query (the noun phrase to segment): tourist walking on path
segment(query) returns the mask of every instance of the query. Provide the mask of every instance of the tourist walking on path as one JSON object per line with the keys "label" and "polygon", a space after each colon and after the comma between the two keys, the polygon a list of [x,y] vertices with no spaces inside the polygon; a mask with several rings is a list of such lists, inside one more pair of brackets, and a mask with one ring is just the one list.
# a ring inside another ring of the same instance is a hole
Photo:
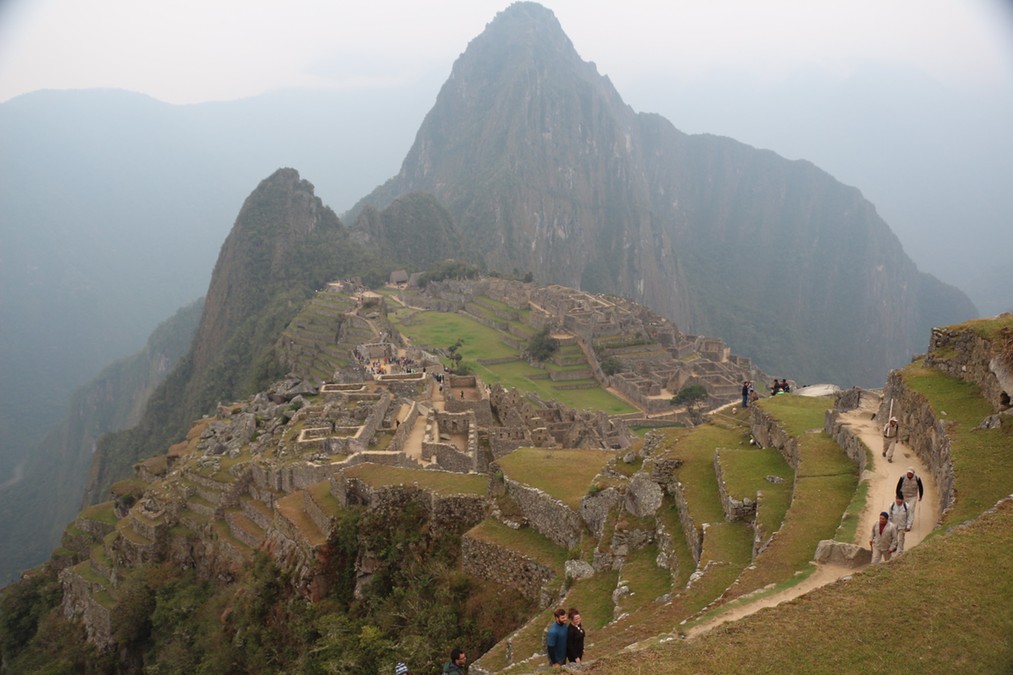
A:
{"label": "tourist walking on path", "polygon": [[888,462],[892,463],[892,459],[896,447],[899,430],[898,421],[896,417],[891,417],[883,429],[883,445],[882,456],[886,457]]}
{"label": "tourist walking on path", "polygon": [[908,467],[907,471],[898,481],[896,489],[896,493],[902,495],[905,502],[909,510],[909,528],[913,525],[915,518],[917,504],[922,500],[924,492],[924,487],[921,479],[915,472],[914,467]]}
{"label": "tourist walking on path", "polygon": [[872,564],[877,564],[883,561],[889,561],[896,545],[896,527],[889,520],[889,513],[885,511],[880,513],[878,522],[873,525],[869,542],[872,550]]}
{"label": "tourist walking on path", "polygon": [[568,662],[577,663],[581,663],[583,655],[585,633],[581,623],[581,616],[577,608],[573,607],[569,611],[569,617],[570,623],[568,628],[566,656]]}
{"label": "tourist walking on path", "polygon": [[566,656],[568,632],[567,621],[567,611],[563,608],[559,608],[554,611],[554,619],[553,624],[549,627],[546,642],[548,659],[551,666],[561,666],[565,664]]}
{"label": "tourist walking on path", "polygon": [[895,501],[888,510],[889,516],[889,520],[896,528],[896,554],[900,556],[904,551],[905,534],[911,530],[911,512],[908,508],[901,494],[897,494]]}

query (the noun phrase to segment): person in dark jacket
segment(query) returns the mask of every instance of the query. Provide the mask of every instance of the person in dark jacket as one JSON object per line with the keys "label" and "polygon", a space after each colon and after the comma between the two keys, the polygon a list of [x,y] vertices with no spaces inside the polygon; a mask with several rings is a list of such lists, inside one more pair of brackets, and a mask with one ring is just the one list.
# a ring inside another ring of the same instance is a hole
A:
{"label": "person in dark jacket", "polygon": [[464,649],[456,648],[451,651],[450,658],[450,662],[445,665],[442,672],[445,674],[462,674],[466,672],[465,667],[467,659]]}
{"label": "person in dark jacket", "polygon": [[554,619],[553,624],[549,627],[546,640],[547,654],[550,665],[555,666],[561,666],[565,664],[566,660],[568,631],[567,624],[567,616],[566,609],[559,608],[554,611]]}
{"label": "person in dark jacket", "polygon": [[571,607],[568,614],[570,622],[568,628],[566,657],[568,662],[581,664],[583,655],[585,633],[581,623],[581,616],[577,607]]}

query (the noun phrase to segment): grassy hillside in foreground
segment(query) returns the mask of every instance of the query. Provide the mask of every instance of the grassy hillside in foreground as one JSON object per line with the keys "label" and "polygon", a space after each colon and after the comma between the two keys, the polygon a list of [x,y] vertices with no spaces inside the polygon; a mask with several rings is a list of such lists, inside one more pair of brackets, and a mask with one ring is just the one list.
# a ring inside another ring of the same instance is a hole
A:
{"label": "grassy hillside in foreground", "polygon": [[[673,673],[783,673],[857,672],[870,673],[918,672],[1009,673],[1013,667],[1013,612],[1009,607],[1013,591],[1013,541],[1013,501],[1006,500],[994,511],[963,527],[956,528],[915,548],[892,564],[872,568],[776,608],[764,610],[687,642],[671,642],[634,653],[602,659],[591,667],[591,671],[659,675]],[[898,606],[904,609],[900,627],[897,623]],[[903,637],[896,640],[895,626]]]}

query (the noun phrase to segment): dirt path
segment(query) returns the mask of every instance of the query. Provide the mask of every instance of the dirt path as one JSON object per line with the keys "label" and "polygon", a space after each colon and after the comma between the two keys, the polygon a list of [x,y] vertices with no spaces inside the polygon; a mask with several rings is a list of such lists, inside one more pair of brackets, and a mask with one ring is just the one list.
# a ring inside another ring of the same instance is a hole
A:
{"label": "dirt path", "polygon": [[[914,525],[904,541],[906,550],[918,545],[934,527],[939,518],[936,488],[932,475],[909,447],[899,442],[891,464],[882,455],[882,423],[872,417],[879,405],[878,399],[871,398],[860,408],[841,416],[842,422],[853,430],[872,451],[873,462],[862,477],[869,481],[869,492],[865,508],[861,516],[854,543],[864,547],[868,546],[869,531],[881,511],[886,510],[894,499],[897,481],[908,467],[913,467],[923,482],[925,496],[917,507]],[[759,599],[754,602],[729,610],[710,620],[694,626],[687,631],[687,638],[692,638],[725,623],[737,620],[767,607],[772,607],[791,600],[862,569],[819,564],[815,572],[802,582],[786,590]]]}

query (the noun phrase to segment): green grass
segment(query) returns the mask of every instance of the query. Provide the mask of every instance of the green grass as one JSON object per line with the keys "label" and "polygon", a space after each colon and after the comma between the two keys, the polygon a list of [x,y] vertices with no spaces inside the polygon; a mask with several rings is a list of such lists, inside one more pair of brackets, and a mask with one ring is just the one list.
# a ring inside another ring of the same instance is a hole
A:
{"label": "green grass", "polygon": [[761,409],[767,412],[778,420],[789,434],[796,437],[815,429],[822,429],[824,424],[824,412],[833,407],[833,397],[809,397],[789,395],[781,395],[760,399],[757,403]]}
{"label": "green grass", "polygon": [[512,529],[496,520],[488,519],[483,521],[470,530],[467,534],[477,539],[498,545],[533,559],[551,569],[559,576],[563,575],[568,552],[555,544],[545,536],[530,528]]}
{"label": "green grass", "polygon": [[[1013,550],[1013,504],[1005,503],[998,513],[986,514],[972,524],[928,540],[893,563],[872,568],[844,583],[833,584],[812,592],[795,601],[718,628],[691,641],[676,641],[636,652],[614,653],[598,661],[592,671],[658,674],[687,673],[847,672],[884,673],[912,670],[934,672],[989,673],[1009,672],[1013,661],[1013,613],[1009,609],[1009,598],[1013,596],[1013,556],[994,553]],[[885,639],[884,629],[896,621],[897,605],[886,598],[904,598],[904,640]]]}
{"label": "green grass", "polygon": [[[780,526],[791,499],[793,471],[778,451],[772,448],[760,449],[756,448],[744,449],[721,449],[720,460],[727,490],[732,497],[739,499],[746,497],[755,500],[757,492],[762,491],[763,495],[762,505],[757,506],[757,521],[763,532],[772,533]],[[768,475],[777,476],[784,479],[784,483],[778,484],[765,480]]]}
{"label": "green grass", "polygon": [[114,505],[114,501],[107,501],[88,507],[81,511],[79,517],[114,526],[118,519],[115,514]]}
{"label": "green grass", "polygon": [[705,424],[690,430],[675,430],[666,432],[661,451],[663,455],[681,459],[685,462],[677,471],[678,478],[682,484],[688,507],[697,525],[709,522],[720,522],[725,519],[713,466],[714,452],[717,447],[736,447],[746,438],[741,431],[726,429],[710,424]]}
{"label": "green grass", "polygon": [[625,611],[630,611],[644,606],[655,601],[658,597],[670,592],[672,585],[672,577],[669,569],[657,567],[656,560],[659,551],[656,546],[652,545],[631,552],[621,570],[621,578],[627,583],[631,593],[620,600],[620,604]]}
{"label": "green grass", "polygon": [[401,323],[400,313],[396,313],[393,318],[396,328],[419,346],[427,346],[432,349],[445,349],[456,343],[459,338],[463,342],[459,350],[465,361],[473,362],[479,359],[493,359],[517,356],[518,352],[501,342],[502,333],[461,314],[443,312],[427,311],[413,313],[409,321]]}
{"label": "green grass", "polygon": [[[546,374],[546,370],[533,367],[523,360],[487,366],[478,363],[479,359],[486,360],[521,356],[520,352],[504,343],[504,334],[462,314],[439,312],[423,312],[400,310],[391,315],[392,321],[397,329],[418,345],[427,345],[431,348],[448,348],[460,338],[463,343],[459,350],[464,360],[470,364],[475,374],[489,385],[497,384],[522,391],[536,393],[545,400],[553,400],[577,409],[601,410],[611,414],[635,413],[635,408],[598,386],[592,389],[558,389],[551,380],[533,379]],[[574,369],[579,367],[554,367],[559,370]]]}
{"label": "green grass", "polygon": [[485,495],[488,491],[488,479],[485,475],[453,473],[444,471],[418,470],[367,463],[343,469],[342,474],[349,478],[357,478],[374,487],[417,484],[423,488],[442,495],[465,494]]}
{"label": "green grass", "polygon": [[837,542],[854,543],[857,533],[857,529],[860,524],[859,520],[868,500],[869,484],[868,480],[863,480],[859,484],[853,495],[852,499],[845,512],[834,538]]}
{"label": "green grass", "polygon": [[902,371],[903,380],[911,389],[924,395],[939,419],[949,422],[947,433],[951,441],[953,467],[957,499],[943,519],[944,524],[961,522],[992,506],[999,499],[1013,492],[1013,473],[1010,469],[1010,450],[1013,446],[1013,426],[1008,419],[1001,429],[975,429],[983,418],[993,413],[991,406],[983,398],[978,387],[914,363]]}
{"label": "green grass", "polygon": [[685,585],[695,568],[695,563],[682,529],[679,519],[677,506],[670,495],[664,495],[662,505],[656,515],[661,520],[672,537],[673,547],[673,554],[677,560],[676,571],[673,577],[673,589],[679,589]]}
{"label": "green grass", "polygon": [[521,448],[495,461],[506,477],[532,487],[540,489],[574,509],[579,509],[581,499],[586,495],[593,479],[615,455],[614,452],[595,450],[568,450],[537,448]]}

